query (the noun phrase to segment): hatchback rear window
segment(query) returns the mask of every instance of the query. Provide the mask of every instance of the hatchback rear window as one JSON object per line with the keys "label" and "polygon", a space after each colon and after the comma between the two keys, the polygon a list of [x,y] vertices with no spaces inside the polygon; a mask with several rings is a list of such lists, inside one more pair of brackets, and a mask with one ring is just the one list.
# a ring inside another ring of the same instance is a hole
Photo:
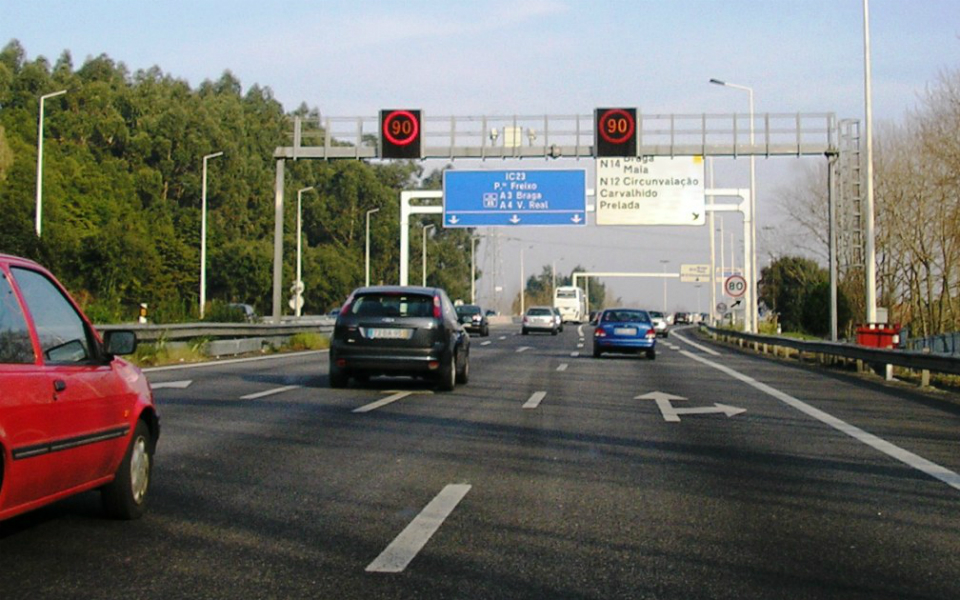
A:
{"label": "hatchback rear window", "polygon": [[604,314],[603,321],[608,322],[631,322],[638,321],[649,322],[649,318],[646,312],[638,311],[618,310],[620,311],[609,311]]}
{"label": "hatchback rear window", "polygon": [[434,300],[432,296],[413,294],[368,294],[356,297],[349,309],[348,314],[360,316],[395,317],[433,317]]}

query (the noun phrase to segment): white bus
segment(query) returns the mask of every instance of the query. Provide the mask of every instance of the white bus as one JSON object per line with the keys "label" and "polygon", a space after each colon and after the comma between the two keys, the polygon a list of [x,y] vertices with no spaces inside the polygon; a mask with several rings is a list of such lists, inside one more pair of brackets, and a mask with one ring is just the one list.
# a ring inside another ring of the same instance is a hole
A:
{"label": "white bus", "polygon": [[572,286],[560,286],[555,289],[554,298],[554,307],[559,309],[563,322],[581,323],[588,319],[585,293],[581,288]]}

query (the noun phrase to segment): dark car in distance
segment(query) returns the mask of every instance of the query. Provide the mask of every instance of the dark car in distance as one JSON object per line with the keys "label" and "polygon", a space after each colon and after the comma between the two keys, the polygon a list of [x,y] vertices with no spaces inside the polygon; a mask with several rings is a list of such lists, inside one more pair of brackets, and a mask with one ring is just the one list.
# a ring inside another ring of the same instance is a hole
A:
{"label": "dark car in distance", "polygon": [[486,316],[480,306],[471,304],[469,305],[461,305],[455,307],[458,319],[463,326],[471,333],[476,332],[482,337],[489,337],[489,324]]}
{"label": "dark car in distance", "polygon": [[378,286],[357,288],[344,304],[336,320],[329,353],[329,380],[332,388],[345,387],[351,378],[363,383],[373,376],[411,376],[433,380],[441,391],[452,391],[457,383],[467,384],[469,375],[470,336],[459,321],[453,304],[443,289],[412,286]]}

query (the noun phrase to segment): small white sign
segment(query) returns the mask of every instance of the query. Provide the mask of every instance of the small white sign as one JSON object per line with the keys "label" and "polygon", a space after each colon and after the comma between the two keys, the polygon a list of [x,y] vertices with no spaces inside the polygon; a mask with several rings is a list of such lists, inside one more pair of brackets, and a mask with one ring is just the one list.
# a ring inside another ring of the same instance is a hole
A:
{"label": "small white sign", "polygon": [[704,164],[702,156],[659,157],[643,156],[637,157],[598,158],[596,166],[596,212],[598,225],[705,225]]}
{"label": "small white sign", "polygon": [[710,264],[681,264],[680,271],[680,279],[682,283],[698,283],[709,282],[710,278]]}

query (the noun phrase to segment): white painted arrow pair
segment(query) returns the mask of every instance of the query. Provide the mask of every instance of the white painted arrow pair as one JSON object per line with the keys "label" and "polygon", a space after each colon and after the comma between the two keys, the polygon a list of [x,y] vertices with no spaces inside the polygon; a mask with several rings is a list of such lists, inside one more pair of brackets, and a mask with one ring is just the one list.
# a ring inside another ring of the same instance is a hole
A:
{"label": "white painted arrow pair", "polygon": [[687,400],[687,398],[660,392],[652,392],[635,397],[635,399],[647,399],[654,400],[657,404],[666,422],[681,422],[680,415],[708,414],[719,413],[725,414],[728,418],[747,411],[744,409],[718,403],[711,406],[688,408],[677,408],[672,405],[672,401],[681,400]]}

